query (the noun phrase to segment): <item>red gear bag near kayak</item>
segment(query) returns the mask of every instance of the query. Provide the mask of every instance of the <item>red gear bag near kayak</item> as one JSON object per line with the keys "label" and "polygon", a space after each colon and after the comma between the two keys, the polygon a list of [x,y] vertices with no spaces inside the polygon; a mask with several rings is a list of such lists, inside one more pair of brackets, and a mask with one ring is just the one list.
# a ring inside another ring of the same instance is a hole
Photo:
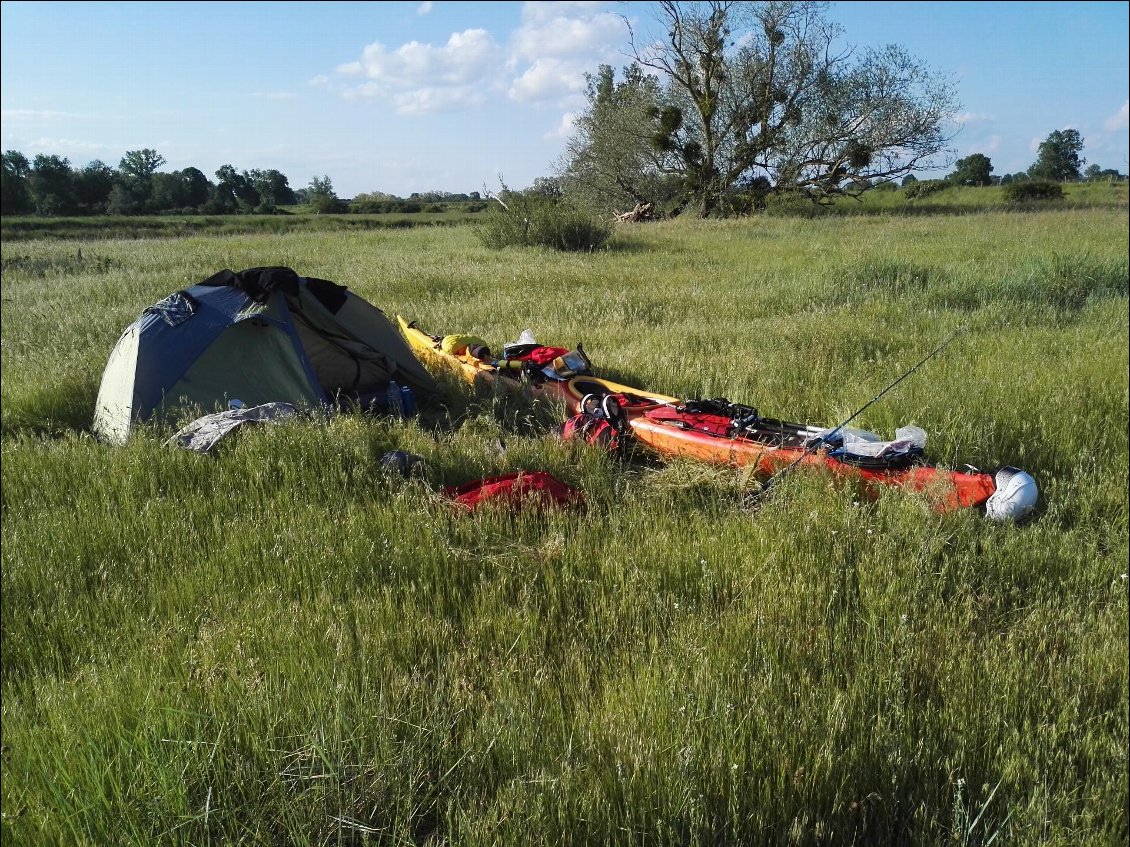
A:
{"label": "red gear bag near kayak", "polygon": [[544,471],[519,471],[499,476],[495,476],[469,482],[462,485],[445,487],[442,492],[453,499],[460,505],[472,511],[485,503],[499,503],[515,508],[530,506],[542,508],[553,506],[584,508],[584,495]]}

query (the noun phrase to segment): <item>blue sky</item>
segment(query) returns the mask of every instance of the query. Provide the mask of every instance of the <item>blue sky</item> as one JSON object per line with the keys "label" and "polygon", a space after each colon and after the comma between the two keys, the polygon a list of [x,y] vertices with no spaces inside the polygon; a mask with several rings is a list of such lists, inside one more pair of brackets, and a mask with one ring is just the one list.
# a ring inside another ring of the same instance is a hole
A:
{"label": "blue sky", "polygon": [[[294,188],[306,187],[314,177],[329,176],[339,197],[379,190],[405,197],[415,191],[496,191],[500,174],[513,189],[553,172],[576,112],[584,108],[584,74],[607,62],[618,69],[628,62],[623,14],[645,28],[653,13],[647,2],[196,2],[3,2],[0,24],[0,142],[4,150],[62,155],[78,168],[97,158],[115,167],[126,151],[151,147],[166,158],[166,172],[194,165],[211,178],[220,166],[281,170]],[[1035,161],[1036,145],[1055,129],[1079,130],[1087,162],[1128,173],[1129,3],[1123,2],[836,2],[826,14],[844,27],[843,45],[860,49],[894,43],[954,80],[962,109],[952,117],[957,155],[986,154],[998,175],[1025,169]]]}

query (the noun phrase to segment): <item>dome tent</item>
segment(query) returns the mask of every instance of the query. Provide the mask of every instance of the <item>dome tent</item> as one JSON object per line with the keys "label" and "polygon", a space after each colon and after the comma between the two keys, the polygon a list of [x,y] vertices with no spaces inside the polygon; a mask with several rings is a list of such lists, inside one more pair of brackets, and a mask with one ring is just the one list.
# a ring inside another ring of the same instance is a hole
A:
{"label": "dome tent", "polygon": [[275,401],[308,407],[366,403],[385,396],[390,379],[409,388],[423,400],[439,395],[438,385],[417,359],[392,322],[380,310],[346,288],[326,280],[302,277],[287,267],[255,267],[238,273],[226,269],[190,288],[172,294],[149,308],[123,332],[111,353],[103,375],[92,426],[96,436],[110,443],[125,444],[135,423],[191,412],[206,414],[225,409],[232,398],[251,406]]}

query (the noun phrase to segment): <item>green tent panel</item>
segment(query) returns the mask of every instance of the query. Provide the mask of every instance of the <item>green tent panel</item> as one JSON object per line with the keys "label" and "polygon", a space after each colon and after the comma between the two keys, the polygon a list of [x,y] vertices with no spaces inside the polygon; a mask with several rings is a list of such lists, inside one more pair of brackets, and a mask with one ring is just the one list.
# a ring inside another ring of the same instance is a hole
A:
{"label": "green tent panel", "polygon": [[384,312],[339,284],[315,278],[300,277],[289,267],[258,267],[239,272],[223,270],[199,284],[173,294],[149,308],[123,332],[104,370],[94,417],[94,434],[111,443],[125,443],[135,422],[208,414],[225,409],[233,398],[250,405],[284,401],[301,407],[345,405],[367,407],[384,400],[391,380],[412,390],[422,403],[439,395],[439,388]]}

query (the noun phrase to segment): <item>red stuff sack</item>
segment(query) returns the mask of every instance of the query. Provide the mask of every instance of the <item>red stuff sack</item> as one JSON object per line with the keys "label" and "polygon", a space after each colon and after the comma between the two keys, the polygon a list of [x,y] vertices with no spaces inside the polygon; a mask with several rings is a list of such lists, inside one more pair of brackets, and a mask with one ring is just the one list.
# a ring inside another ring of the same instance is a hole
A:
{"label": "red stuff sack", "polygon": [[523,360],[530,361],[543,366],[549,364],[558,357],[564,355],[569,352],[567,348],[558,347],[540,346],[531,351],[526,355],[518,357]]}
{"label": "red stuff sack", "polygon": [[624,455],[627,450],[627,434],[629,430],[624,407],[630,402],[624,394],[598,396],[594,394],[588,394],[582,399],[578,413],[556,428],[556,432],[563,440],[583,440],[590,444],[602,447],[612,454]]}
{"label": "red stuff sack", "polygon": [[620,436],[620,432],[607,420],[603,418],[597,418],[584,413],[578,413],[559,427],[558,432],[561,438],[565,440],[583,440],[590,444],[602,447],[612,453],[620,452],[623,447]]}
{"label": "red stuff sack", "polygon": [[540,508],[552,506],[573,507],[584,507],[583,494],[543,471],[519,471],[513,473],[472,481],[459,486],[448,486],[443,489],[443,493],[453,498],[457,504],[472,510],[485,503],[496,502],[515,508],[531,505]]}

